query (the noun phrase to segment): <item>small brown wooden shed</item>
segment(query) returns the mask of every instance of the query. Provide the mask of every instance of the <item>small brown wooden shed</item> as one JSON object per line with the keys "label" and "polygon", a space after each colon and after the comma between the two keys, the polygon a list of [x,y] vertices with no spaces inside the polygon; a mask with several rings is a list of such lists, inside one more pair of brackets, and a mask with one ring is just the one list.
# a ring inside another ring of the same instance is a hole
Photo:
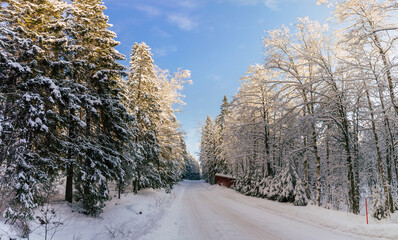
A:
{"label": "small brown wooden shed", "polygon": [[216,184],[230,188],[234,183],[236,179],[232,176],[230,175],[217,173],[216,175],[215,173],[215,180]]}

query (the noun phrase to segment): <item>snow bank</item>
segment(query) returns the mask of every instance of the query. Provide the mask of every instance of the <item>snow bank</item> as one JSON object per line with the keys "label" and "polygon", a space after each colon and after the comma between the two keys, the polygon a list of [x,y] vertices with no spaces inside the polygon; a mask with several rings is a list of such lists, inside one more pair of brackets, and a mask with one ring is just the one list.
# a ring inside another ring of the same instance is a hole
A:
{"label": "snow bank", "polygon": [[371,217],[371,213],[369,213],[369,225],[366,224],[366,217],[363,215],[357,215],[345,212],[331,210],[311,205],[304,207],[299,207],[289,203],[281,203],[259,198],[246,196],[232,190],[217,186],[212,186],[210,190],[220,193],[227,198],[232,198],[236,200],[241,201],[254,206],[263,208],[269,211],[285,217],[292,218],[298,221],[306,222],[317,225],[357,235],[377,238],[398,239],[398,213],[393,214],[389,219],[380,221]]}
{"label": "snow bank", "polygon": [[[167,194],[164,190],[145,189],[135,195],[132,193],[122,194],[121,199],[117,199],[116,194],[111,201],[107,202],[107,205],[99,218],[95,218],[79,213],[77,208],[68,206],[65,202],[52,203],[57,215],[53,220],[63,222],[56,231],[49,231],[49,235],[48,240],[54,232],[53,240],[107,240],[111,239],[124,240],[136,239],[148,232],[160,218],[171,203],[174,198],[174,191],[178,190],[180,186],[176,186],[172,193]],[[4,218],[0,223],[0,239],[17,238],[17,234],[13,227],[4,224]],[[30,236],[30,240],[44,240],[44,227],[37,224],[32,224],[30,228],[34,230]]]}

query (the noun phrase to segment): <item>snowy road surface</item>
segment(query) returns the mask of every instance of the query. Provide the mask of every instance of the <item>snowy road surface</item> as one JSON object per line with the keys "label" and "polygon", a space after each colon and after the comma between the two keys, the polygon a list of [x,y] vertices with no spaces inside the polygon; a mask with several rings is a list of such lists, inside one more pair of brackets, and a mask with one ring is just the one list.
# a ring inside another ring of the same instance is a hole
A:
{"label": "snowy road surface", "polygon": [[[196,239],[204,240],[209,239],[220,240],[224,239],[228,240],[241,239],[265,239],[269,240],[276,239],[293,239],[297,240],[324,239],[339,240],[358,239],[375,239],[343,232],[320,226],[310,222],[287,216],[254,201],[231,190],[221,191],[211,191],[214,187],[199,181],[186,181],[181,184],[181,188],[177,193],[176,199],[166,214],[159,221],[152,231],[143,237],[143,239],[150,240],[162,240],[171,239],[192,240]],[[267,200],[257,199],[261,201]]]}
{"label": "snowy road surface", "polygon": [[[291,240],[340,240],[361,239],[365,240],[374,239],[398,239],[398,214],[393,214],[389,220],[379,221],[371,217],[367,226],[365,216],[313,206],[297,207],[291,204],[280,203],[259,198],[245,196],[233,190],[214,185],[212,186],[201,181],[183,181],[173,189],[171,194],[165,193],[164,189],[143,189],[137,195],[127,191],[119,200],[113,192],[114,198],[108,202],[101,216],[97,218],[89,217],[74,211],[67,204],[60,202],[52,205],[57,211],[57,221],[63,223],[61,228],[55,232],[54,240],[69,240],[73,239],[86,240],[213,240],[254,240],[258,239],[265,240],[282,239]],[[0,239],[18,238],[17,233],[8,225],[0,220]],[[44,227],[39,225],[32,225],[33,232],[29,239],[34,240],[44,240]]]}

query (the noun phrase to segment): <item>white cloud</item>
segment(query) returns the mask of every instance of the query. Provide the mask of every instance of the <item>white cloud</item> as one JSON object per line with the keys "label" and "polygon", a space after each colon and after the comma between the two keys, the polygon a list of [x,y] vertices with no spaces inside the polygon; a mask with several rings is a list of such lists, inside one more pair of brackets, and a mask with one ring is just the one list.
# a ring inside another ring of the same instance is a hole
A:
{"label": "white cloud", "polygon": [[153,51],[154,57],[161,57],[166,56],[171,53],[175,52],[179,49],[177,47],[173,45],[174,46],[170,46],[158,48],[154,48]]}
{"label": "white cloud", "polygon": [[209,74],[208,76],[207,74],[207,79],[214,81],[219,82],[221,81],[221,77],[219,75],[215,74]]}
{"label": "white cloud", "polygon": [[157,36],[165,38],[169,38],[172,36],[169,33],[161,29],[160,27],[156,26],[154,27],[153,27],[149,30],[152,30],[150,31],[156,34]]}
{"label": "white cloud", "polygon": [[171,13],[173,14],[169,14],[167,18],[169,22],[176,25],[182,30],[186,31],[190,31],[197,27],[198,25],[198,23],[196,22],[191,18],[185,15],[181,14]]}
{"label": "white cloud", "polygon": [[[201,17],[197,14],[195,14],[199,8],[206,4],[208,0],[127,0],[123,1],[117,0],[107,0],[107,2],[112,2],[117,5],[121,7],[128,8],[140,11],[147,14],[150,17],[159,17],[166,20],[171,24],[175,25],[182,30],[186,31],[190,31],[194,29],[199,26],[198,19]],[[159,35],[163,35],[160,37],[169,37],[167,33],[158,31],[155,29]]]}
{"label": "white cloud", "polygon": [[[226,2],[230,2],[241,5],[251,6],[260,4],[264,4],[267,7],[272,10],[279,10],[279,5],[284,2],[295,2],[298,0],[220,0],[218,1]],[[326,1],[324,0],[318,0],[321,1]]]}
{"label": "white cloud", "polygon": [[273,0],[265,0],[265,3],[264,1],[265,6],[266,6],[272,10],[278,10],[278,4],[283,1]]}
{"label": "white cloud", "polygon": [[135,8],[140,11],[144,12],[151,16],[158,16],[162,14],[162,11],[159,9],[155,7],[148,5],[136,5]]}
{"label": "white cloud", "polygon": [[199,7],[199,2],[195,0],[177,0],[177,4],[182,7],[190,9],[195,9]]}

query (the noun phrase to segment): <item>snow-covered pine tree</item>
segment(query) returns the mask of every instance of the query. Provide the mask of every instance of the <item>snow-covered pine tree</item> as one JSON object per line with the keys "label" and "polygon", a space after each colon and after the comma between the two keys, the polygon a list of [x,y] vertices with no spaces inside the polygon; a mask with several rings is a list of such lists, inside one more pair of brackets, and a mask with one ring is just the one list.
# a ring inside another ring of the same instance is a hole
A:
{"label": "snow-covered pine tree", "polygon": [[[117,61],[125,58],[115,48],[119,43],[114,40],[116,34],[108,29],[112,25],[108,24],[108,17],[103,14],[105,7],[101,0],[73,0],[70,12],[70,19],[71,23],[70,32],[74,47],[71,58],[75,69],[73,80],[85,87],[85,94],[80,97],[82,108],[78,111],[79,118],[85,122],[84,131],[76,140],[74,144],[80,144],[77,154],[74,158],[73,178],[77,193],[77,197],[81,202],[87,214],[95,215],[101,212],[105,202],[109,197],[108,180],[122,181],[125,175],[123,167],[131,166],[131,159],[123,155],[123,148],[131,134],[126,123],[131,120],[122,104],[118,84],[121,79],[124,68]],[[72,112],[72,117],[78,117]]]}
{"label": "snow-covered pine tree", "polygon": [[220,113],[214,121],[208,116],[202,128],[201,151],[200,160],[204,174],[204,177],[209,183],[214,184],[215,182],[215,174],[220,173],[229,173],[228,164],[226,158],[226,151],[223,150],[225,122],[230,112],[229,109],[229,104],[228,100],[225,95],[222,100],[223,102],[220,108]]}
{"label": "snow-covered pine tree", "polygon": [[200,150],[200,161],[202,166],[203,174],[204,179],[211,184],[215,184],[215,174],[217,173],[216,156],[216,150],[215,125],[212,119],[208,115],[202,129],[201,141]]}
{"label": "snow-covered pine tree", "polygon": [[281,172],[271,181],[264,194],[267,198],[281,202],[291,202],[299,206],[303,206],[307,205],[308,200],[308,196],[306,194],[305,190],[304,185],[297,173],[292,163],[291,164],[289,160],[286,165],[284,170]]}
{"label": "snow-covered pine tree", "polygon": [[269,197],[268,196],[268,190],[269,190],[268,186],[272,183],[272,179],[274,179],[270,176],[266,177],[264,177],[260,182],[259,196],[265,198]]}
{"label": "snow-covered pine tree", "polygon": [[230,172],[228,168],[228,165],[226,160],[225,153],[223,150],[222,146],[224,141],[224,136],[225,122],[228,116],[229,112],[229,103],[227,97],[224,95],[221,106],[220,107],[220,113],[217,117],[215,121],[215,131],[217,132],[216,137],[217,135],[216,144],[216,157],[217,173],[226,173]]}
{"label": "snow-covered pine tree", "polygon": [[138,126],[137,135],[135,142],[142,147],[141,157],[137,159],[136,166],[136,175],[134,178],[134,189],[136,193],[140,188],[147,187],[159,188],[162,184],[159,169],[160,171],[159,153],[158,128],[157,123],[159,123],[161,109],[159,105],[160,97],[160,90],[158,85],[156,72],[150,49],[145,43],[135,43],[130,54],[130,66],[126,91],[125,89],[126,101],[125,105],[130,113],[137,118]]}
{"label": "snow-covered pine tree", "polygon": [[200,178],[200,167],[199,163],[191,154],[187,153],[186,153],[184,161],[184,166],[183,179],[194,180],[199,180]]}
{"label": "snow-covered pine tree", "polygon": [[32,218],[33,210],[37,205],[47,201],[46,193],[50,192],[63,160],[63,153],[67,145],[67,141],[62,133],[64,118],[60,110],[64,104],[62,97],[71,95],[65,86],[65,74],[68,64],[62,61],[62,49],[65,43],[65,39],[63,30],[62,17],[65,7],[65,3],[60,1],[43,1],[39,4],[35,1],[12,1],[1,5],[1,54],[2,67],[1,82],[2,104],[1,113],[3,117],[1,138],[3,144],[1,149],[5,173],[1,177],[3,183],[7,183],[6,188],[9,192],[9,207],[3,215],[12,222],[19,221],[23,223]]}
{"label": "snow-covered pine tree", "polygon": [[[28,81],[32,74],[32,71],[28,64],[24,62],[24,59],[32,59],[41,49],[33,45],[32,41],[21,36],[11,27],[2,24],[0,31],[0,43],[1,49],[0,53],[1,85],[1,115],[2,119],[1,126],[1,166],[5,168],[2,172],[1,181],[4,191],[1,198],[1,203],[8,207],[3,216],[8,219],[13,223],[17,221],[22,221],[33,218],[33,209],[37,207],[37,202],[36,197],[40,190],[39,183],[44,181],[38,176],[45,175],[43,171],[38,170],[38,166],[28,159],[28,155],[31,153],[29,145],[33,140],[32,138],[26,139],[31,133],[39,129],[32,129],[29,124],[30,115],[27,120],[22,114],[25,114],[25,106],[38,107],[33,105],[33,100],[40,100],[40,96],[33,95],[29,92],[24,92],[19,89],[20,84]],[[24,134],[21,128],[27,126]],[[10,199],[3,197],[8,195]],[[37,115],[37,110],[33,116]],[[33,124],[36,118],[33,118]]]}

